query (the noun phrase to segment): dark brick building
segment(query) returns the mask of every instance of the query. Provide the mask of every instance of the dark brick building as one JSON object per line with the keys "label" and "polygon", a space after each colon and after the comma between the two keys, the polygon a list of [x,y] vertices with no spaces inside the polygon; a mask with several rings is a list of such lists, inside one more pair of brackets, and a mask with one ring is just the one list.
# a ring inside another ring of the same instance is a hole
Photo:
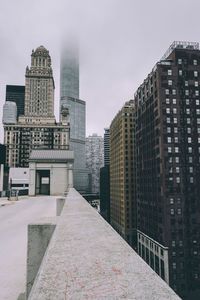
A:
{"label": "dark brick building", "polygon": [[159,275],[170,284],[173,289],[185,299],[200,299],[199,292],[200,286],[200,165],[200,52],[198,43],[174,42],[165,55],[157,64],[138,89],[135,95],[136,123],[136,147],[137,159],[136,163],[137,181],[137,220],[138,252]]}

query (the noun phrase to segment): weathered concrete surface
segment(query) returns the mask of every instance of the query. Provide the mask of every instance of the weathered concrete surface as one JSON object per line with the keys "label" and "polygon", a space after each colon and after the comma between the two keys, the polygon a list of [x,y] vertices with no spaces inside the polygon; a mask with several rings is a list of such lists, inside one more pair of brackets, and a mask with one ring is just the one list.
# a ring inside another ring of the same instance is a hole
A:
{"label": "weathered concrete surface", "polygon": [[25,292],[26,282],[26,268],[27,246],[27,225],[41,218],[55,216],[56,212],[56,204],[55,197],[48,197],[44,196],[44,197],[27,198],[27,199],[16,201],[14,205],[7,205],[3,207],[0,207],[0,300],[16,300],[21,292]]}
{"label": "weathered concrete surface", "polygon": [[65,203],[66,198],[64,197],[58,197],[56,200],[56,215],[59,216],[60,216]]}
{"label": "weathered concrete surface", "polygon": [[74,189],[70,189],[67,199],[46,253],[43,260],[28,300],[53,300],[104,299],[108,300],[121,299],[155,300],[163,300],[168,299],[173,300],[180,299],[169,287],[132,249],[100,216]]}
{"label": "weathered concrete surface", "polygon": [[27,276],[26,283],[27,281],[26,292],[26,297],[28,297],[38,271],[42,260],[51,238],[56,226],[56,218],[52,218],[50,219],[46,219],[42,221],[35,224],[29,224],[28,227],[28,239],[27,260]]}

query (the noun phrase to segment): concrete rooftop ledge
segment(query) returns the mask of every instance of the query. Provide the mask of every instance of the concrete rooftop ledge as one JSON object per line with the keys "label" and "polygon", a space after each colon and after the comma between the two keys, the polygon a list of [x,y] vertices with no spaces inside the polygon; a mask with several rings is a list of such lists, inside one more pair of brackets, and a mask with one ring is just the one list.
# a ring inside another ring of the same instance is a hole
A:
{"label": "concrete rooftop ledge", "polygon": [[47,300],[110,299],[118,299],[163,300],[168,299],[173,300],[180,299],[172,290],[132,249],[112,228],[85,200],[76,190],[70,189],[60,217],[57,218],[57,224],[42,262],[30,294],[28,300]]}

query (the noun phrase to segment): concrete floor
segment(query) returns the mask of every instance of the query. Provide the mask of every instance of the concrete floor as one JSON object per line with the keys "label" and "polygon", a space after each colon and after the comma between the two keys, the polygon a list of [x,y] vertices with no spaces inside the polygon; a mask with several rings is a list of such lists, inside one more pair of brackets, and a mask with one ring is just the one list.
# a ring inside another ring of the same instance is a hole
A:
{"label": "concrete floor", "polygon": [[55,197],[44,196],[42,197],[34,197],[21,200],[12,205],[0,206],[0,300],[16,300],[21,292],[25,292],[26,273],[27,231],[27,225],[43,217],[50,217],[56,215],[56,204]]}

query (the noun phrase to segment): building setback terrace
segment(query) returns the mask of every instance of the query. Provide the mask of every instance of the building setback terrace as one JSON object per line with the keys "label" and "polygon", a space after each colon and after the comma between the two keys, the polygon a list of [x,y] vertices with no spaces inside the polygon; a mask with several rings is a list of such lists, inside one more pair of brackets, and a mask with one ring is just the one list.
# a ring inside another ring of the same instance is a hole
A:
{"label": "building setback terrace", "polygon": [[[71,188],[67,196],[63,206],[62,213],[58,212],[59,216],[55,223],[55,228],[36,277],[32,288],[28,298],[30,300],[43,300],[48,299],[52,300],[79,299],[128,299],[163,300],[168,299],[173,300],[180,299],[170,287],[153,271],[119,235],[87,202],[75,189]],[[31,239],[29,235],[28,256],[31,252]],[[31,258],[29,255],[28,260],[28,273],[31,269]],[[36,224],[29,224],[29,234],[32,225],[35,229]]]}

